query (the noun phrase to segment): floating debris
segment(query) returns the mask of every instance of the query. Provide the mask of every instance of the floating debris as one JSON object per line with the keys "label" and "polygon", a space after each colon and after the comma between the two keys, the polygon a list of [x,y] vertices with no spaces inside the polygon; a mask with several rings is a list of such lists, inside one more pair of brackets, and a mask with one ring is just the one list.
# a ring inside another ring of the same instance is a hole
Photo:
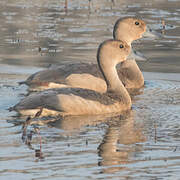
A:
{"label": "floating debris", "polygon": [[163,35],[165,34],[166,24],[165,25],[165,20],[162,20],[162,30],[161,31]]}
{"label": "floating debris", "polygon": [[[40,159],[44,159],[42,151],[42,139],[40,133],[40,128],[35,125],[32,125],[33,129],[28,132],[27,131],[28,126],[31,125],[32,120],[30,116],[29,115],[24,123],[23,122],[22,128],[23,132],[22,130],[22,140],[30,149],[35,150],[35,157],[38,157]],[[39,140],[40,149],[37,149],[33,148],[32,143],[31,145],[32,139],[32,138],[34,134],[38,134]],[[41,115],[43,108],[41,108],[40,111],[38,111],[34,117],[35,118],[39,117]]]}

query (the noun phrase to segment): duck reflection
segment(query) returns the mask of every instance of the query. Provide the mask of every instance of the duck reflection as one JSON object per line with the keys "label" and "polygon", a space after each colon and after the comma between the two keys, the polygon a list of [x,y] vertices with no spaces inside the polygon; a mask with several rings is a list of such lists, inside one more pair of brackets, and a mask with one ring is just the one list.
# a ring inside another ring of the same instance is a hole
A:
{"label": "duck reflection", "polygon": [[61,129],[67,132],[68,133],[70,133],[74,131],[78,131],[84,127],[89,126],[95,126],[101,123],[105,123],[114,116],[117,114],[106,114],[104,115],[89,115],[71,116],[59,117],[58,119],[50,121],[48,124],[49,126],[53,126],[53,127]]}
{"label": "duck reflection", "polygon": [[118,166],[113,167],[111,166],[117,165],[121,165],[125,164],[132,163],[132,156],[139,151],[140,152],[142,148],[141,145],[136,145],[136,143],[140,143],[146,141],[146,139],[142,131],[142,127],[139,127],[139,125],[135,123],[134,118],[135,114],[134,110],[120,116],[114,117],[111,119],[113,120],[108,122],[108,127],[105,134],[102,142],[99,146],[98,149],[98,155],[102,158],[99,162],[100,167],[101,166],[110,166],[104,169],[104,173],[110,173],[118,171],[123,169],[127,167],[120,166],[116,167]]}
{"label": "duck reflection", "polygon": [[[58,128],[65,131],[65,134],[69,136],[73,135],[75,131],[79,132],[83,128],[87,126],[96,126],[100,124],[105,124],[106,130],[102,141],[99,145],[97,149],[98,156],[100,157],[99,160],[98,165],[103,167],[103,173],[113,173],[117,171],[121,170],[125,168],[125,164],[131,163],[136,160],[134,157],[140,152],[142,151],[142,147],[141,143],[147,140],[143,133],[143,129],[142,125],[136,122],[136,111],[130,110],[120,114],[122,115],[116,114],[108,114],[96,116],[70,116],[60,117],[56,119],[54,118],[41,119],[37,118],[37,120],[30,121],[29,125],[36,127],[37,124],[42,125],[48,123],[48,126]],[[38,133],[40,136],[40,131]]]}
{"label": "duck reflection", "polygon": [[137,145],[136,143],[140,143],[146,141],[146,137],[143,133],[143,128],[139,124],[135,122],[135,113],[132,109],[131,111],[126,112],[121,115],[113,114],[104,116],[87,116],[65,117],[58,120],[54,122],[49,123],[50,125],[64,130],[70,133],[75,130],[79,130],[86,126],[95,126],[101,123],[108,125],[106,131],[102,141],[97,149],[99,157],[100,157],[98,165],[100,166],[107,167],[103,171],[103,173],[111,173],[126,168],[118,165],[124,165],[128,163],[132,163],[132,157],[142,150],[142,146],[139,144]]}

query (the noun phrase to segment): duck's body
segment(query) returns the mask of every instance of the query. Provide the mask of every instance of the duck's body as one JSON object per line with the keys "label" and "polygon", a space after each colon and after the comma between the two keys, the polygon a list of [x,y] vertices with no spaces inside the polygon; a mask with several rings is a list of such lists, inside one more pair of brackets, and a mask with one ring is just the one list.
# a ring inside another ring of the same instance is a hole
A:
{"label": "duck's body", "polygon": [[[99,71],[98,65],[94,63],[74,63],[76,64],[70,63],[72,64],[66,64],[53,69],[44,70],[36,73],[28,78],[26,82],[30,86],[30,90],[43,90],[47,89],[56,88],[73,87],[84,88],[94,90],[101,93],[105,93],[107,89],[106,83],[103,79],[102,75]],[[144,83],[144,79],[143,75],[138,66],[135,60],[126,60],[119,65],[117,69],[118,74],[120,79],[127,89],[127,90],[132,89],[139,88],[143,87]]]}
{"label": "duck's body", "polygon": [[107,85],[107,92],[103,94],[95,91],[81,88],[66,88],[52,89],[44,91],[38,93],[34,93],[20,101],[13,109],[22,115],[28,115],[33,116],[39,111],[41,111],[41,116],[58,115],[67,115],[98,114],[113,113],[127,110],[131,108],[131,99],[126,89],[120,80],[117,73],[116,69],[116,65],[120,62],[124,61],[130,52],[130,47],[126,43],[122,41],[112,40],[108,40],[101,44],[98,50],[97,58],[99,67],[102,73],[104,78]]}
{"label": "duck's body", "polygon": [[36,73],[31,76],[26,80],[26,84],[30,86],[30,90],[41,90],[53,88],[71,87],[84,88],[94,90],[102,93],[107,91],[107,87],[105,82],[103,79],[102,73],[100,72],[97,64],[93,63],[70,63],[72,64],[68,64],[62,65],[56,68],[44,70]]}
{"label": "duck's body", "polygon": [[[36,90],[40,90],[52,88],[59,88],[68,86],[71,87],[78,87],[85,88],[93,90],[100,92],[106,92],[107,86],[106,88],[106,83],[102,80],[102,76],[99,72],[97,64],[81,63],[75,64],[67,64],[60,66],[57,68],[49,69],[38,72],[30,76],[24,83],[29,86],[31,91]],[[114,26],[114,30],[113,34],[114,38],[118,40],[120,39],[127,43],[130,47],[133,41],[142,37],[143,33],[147,32],[146,31],[146,26],[145,22],[136,18],[129,17],[127,18],[119,19]],[[118,74],[121,80],[126,88],[141,88],[144,84],[144,79],[142,73],[137,65],[135,60],[129,60],[121,63],[121,68],[118,68]]]}
{"label": "duck's body", "polygon": [[78,88],[57,88],[59,89],[54,89],[48,90],[33,94],[27,97],[14,107],[14,111],[15,109],[19,114],[29,116],[33,116],[42,110],[41,115],[42,116],[52,116],[63,115],[61,116],[70,115],[84,115],[88,114],[93,115],[99,114],[114,113],[124,111],[128,109],[130,109],[131,104],[127,106],[126,103],[122,103],[121,99],[117,96],[116,95],[116,100],[106,94],[97,93],[94,91],[86,89]]}

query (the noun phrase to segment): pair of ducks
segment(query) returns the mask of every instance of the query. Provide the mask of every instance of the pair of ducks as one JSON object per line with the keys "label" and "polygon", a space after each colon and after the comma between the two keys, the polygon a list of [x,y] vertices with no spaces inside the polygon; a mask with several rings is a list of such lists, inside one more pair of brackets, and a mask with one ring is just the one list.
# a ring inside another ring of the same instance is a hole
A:
{"label": "pair of ducks", "polygon": [[[136,18],[128,17],[117,20],[113,32],[114,40],[107,40],[100,44],[97,53],[97,59],[98,65],[82,63],[78,64],[67,64],[54,69],[50,69],[38,72],[30,76],[24,83],[28,85],[32,88],[37,87],[41,87],[41,89],[49,89],[40,92],[34,93],[26,97],[11,109],[16,111],[22,115],[35,116],[39,111],[41,116],[72,115],[94,114],[117,113],[131,109],[132,104],[128,89],[141,88],[144,84],[144,78],[134,59],[127,59],[131,51],[131,45],[132,41],[137,40],[145,35],[155,36],[149,30],[146,25],[145,22]],[[120,68],[116,69],[117,64],[121,63]]]}

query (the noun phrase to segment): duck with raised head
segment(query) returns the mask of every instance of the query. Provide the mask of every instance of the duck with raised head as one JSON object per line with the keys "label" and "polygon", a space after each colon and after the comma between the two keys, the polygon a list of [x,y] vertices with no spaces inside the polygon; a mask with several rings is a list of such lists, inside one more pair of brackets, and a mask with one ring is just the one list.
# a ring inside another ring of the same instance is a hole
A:
{"label": "duck with raised head", "polygon": [[[29,90],[42,90],[52,88],[72,87],[76,87],[85,88],[93,90],[100,92],[106,92],[107,88],[106,84],[101,73],[99,73],[98,65],[93,63],[79,63],[74,63],[64,64],[56,68],[52,68],[40,71],[32,75],[25,81],[19,84],[25,84],[29,86]],[[113,34],[114,39],[118,40],[122,40],[130,46],[133,41],[138,39],[142,37],[156,37],[157,33],[149,30],[144,21],[134,17],[127,17],[125,18],[121,18],[117,20],[114,27]],[[144,85],[144,80],[143,75],[138,66],[135,60],[132,58],[129,60],[127,60],[121,63],[121,68],[118,67],[118,74],[125,87],[130,89],[135,88],[135,89],[140,88]],[[142,60],[141,56],[136,55],[136,59]]]}
{"label": "duck with raised head", "polygon": [[89,114],[91,115],[96,114],[100,114],[113,113],[125,111],[131,109],[131,99],[129,94],[123,84],[119,78],[116,68],[116,65],[121,62],[125,61],[131,50],[130,46],[125,42],[118,40],[105,40],[99,47],[97,53],[97,60],[99,68],[105,80],[107,87],[107,93],[101,93],[92,90],[80,88],[66,88],[52,89],[34,93],[26,97],[13,107],[10,109],[17,111],[19,114],[24,115],[33,116],[37,114],[37,112],[41,112],[40,114],[41,116],[58,115],[63,115],[61,116],[70,115],[83,115]]}

